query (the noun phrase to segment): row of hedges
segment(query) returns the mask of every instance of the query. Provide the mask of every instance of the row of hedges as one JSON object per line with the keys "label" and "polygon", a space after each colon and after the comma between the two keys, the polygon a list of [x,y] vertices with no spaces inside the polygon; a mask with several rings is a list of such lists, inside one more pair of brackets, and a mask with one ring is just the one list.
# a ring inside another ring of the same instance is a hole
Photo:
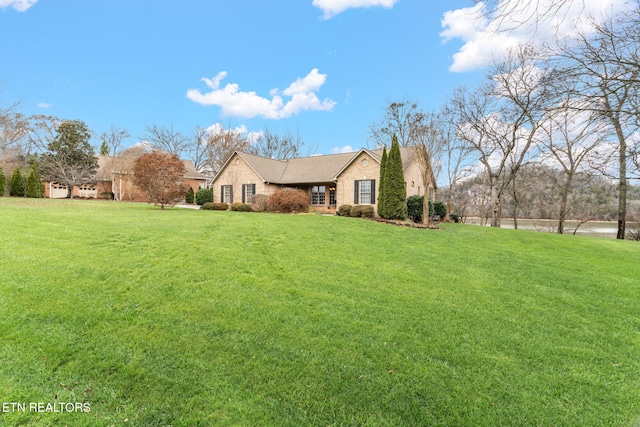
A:
{"label": "row of hedges", "polygon": [[[9,195],[15,197],[19,197],[40,198],[44,197],[44,185],[40,176],[35,166],[32,166],[30,173],[27,177],[22,174],[19,168],[16,168],[8,184]],[[4,196],[7,185],[7,178],[4,174],[2,169],[0,166],[0,196]]]}
{"label": "row of hedges", "polygon": [[[309,194],[302,190],[291,188],[281,188],[273,194],[268,196],[258,194],[253,196],[253,204],[234,203],[230,206],[225,203],[213,203],[213,193],[211,189],[201,189],[195,194],[196,202],[202,206],[201,208],[207,210],[228,210],[246,212],[256,211],[260,212],[264,211],[284,213],[309,212],[311,204]],[[338,216],[371,218],[375,217],[374,207],[370,205],[341,205],[336,212]],[[407,209],[409,218],[415,222],[422,222],[424,196],[412,196],[407,199]],[[447,214],[447,204],[442,202],[429,202],[429,216],[438,215],[443,219]]]}
{"label": "row of hedges", "polygon": [[210,202],[206,202],[201,205],[201,209],[204,210],[228,210],[229,206],[227,203],[220,202],[216,203]]}
{"label": "row of hedges", "polygon": [[340,216],[356,217],[369,218],[375,218],[375,213],[374,209],[372,205],[342,205],[338,208],[336,213]]}
{"label": "row of hedges", "polygon": [[242,212],[263,211],[286,213],[308,212],[311,206],[311,202],[308,193],[302,190],[291,188],[282,188],[270,196],[258,195],[253,196],[252,204],[239,203],[234,203],[230,206],[225,203],[213,203],[213,194],[211,189],[200,189],[196,194],[196,203],[201,204],[201,209],[210,210],[225,210],[229,209]]}
{"label": "row of hedges", "polygon": [[[373,206],[369,205],[341,205],[337,210],[337,216],[356,217],[373,218],[375,216]],[[424,196],[412,196],[407,199],[407,205],[408,217],[415,222],[422,222],[423,206]],[[447,205],[443,202],[429,202],[430,216],[438,215],[442,218],[446,217],[447,213]],[[454,214],[451,214],[451,218],[457,222],[458,216]]]}

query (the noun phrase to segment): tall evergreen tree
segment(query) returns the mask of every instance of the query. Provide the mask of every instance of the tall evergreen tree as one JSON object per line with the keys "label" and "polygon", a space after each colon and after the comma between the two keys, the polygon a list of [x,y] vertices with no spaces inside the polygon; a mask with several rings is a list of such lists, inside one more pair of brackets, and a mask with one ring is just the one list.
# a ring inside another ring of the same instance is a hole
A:
{"label": "tall evergreen tree", "polygon": [[101,145],[100,148],[100,154],[103,155],[109,155],[109,147],[106,141],[107,140],[103,140]]}
{"label": "tall evergreen tree", "polygon": [[385,210],[387,215],[387,219],[396,219],[403,220],[407,218],[406,189],[405,185],[404,174],[399,144],[395,134],[392,139],[392,145],[388,157],[386,166],[385,181],[386,193]]}
{"label": "tall evergreen tree", "polygon": [[377,209],[378,215],[381,217],[386,218],[385,209],[386,204],[385,200],[387,192],[386,191],[386,178],[386,168],[388,160],[388,156],[386,146],[383,148],[383,152],[380,167],[380,175],[378,192]]}
{"label": "tall evergreen tree", "polygon": [[17,197],[24,197],[25,193],[25,182],[19,168],[15,168],[10,184],[10,196]]}
{"label": "tall evergreen tree", "polygon": [[26,197],[35,198],[40,198],[44,196],[41,191],[42,187],[41,182],[41,178],[39,174],[36,169],[34,164],[29,175],[26,182],[25,195]]}
{"label": "tall evergreen tree", "polygon": [[0,197],[4,196],[5,192],[5,188],[6,178],[1,167],[0,168]]}

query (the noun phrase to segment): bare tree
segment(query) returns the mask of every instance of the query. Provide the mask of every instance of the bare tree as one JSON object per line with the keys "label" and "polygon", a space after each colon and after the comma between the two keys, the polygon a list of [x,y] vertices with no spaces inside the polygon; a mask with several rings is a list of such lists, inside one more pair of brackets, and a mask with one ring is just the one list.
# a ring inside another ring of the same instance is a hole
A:
{"label": "bare tree", "polygon": [[119,157],[125,157],[132,158],[136,159],[145,154],[150,153],[154,150],[150,143],[146,142],[140,142],[142,143],[137,143],[117,153]]}
{"label": "bare tree", "polygon": [[196,170],[204,170],[208,162],[207,153],[208,131],[200,127],[196,127],[188,145],[187,152],[187,157],[194,162],[193,163]]}
{"label": "bare tree", "polygon": [[464,206],[454,206],[454,196],[457,184],[463,179],[472,174],[472,170],[468,163],[470,162],[473,152],[472,148],[458,139],[455,124],[455,115],[453,110],[450,105],[443,106],[442,117],[442,128],[444,145],[442,148],[443,152],[442,157],[442,166],[447,180],[446,197],[449,213],[455,212],[462,215]]}
{"label": "bare tree", "polygon": [[25,137],[28,132],[29,126],[29,120],[16,110],[20,103],[15,103],[6,108],[0,108],[0,166],[4,166],[6,170],[11,170],[23,166],[28,158],[29,153],[27,141]]}
{"label": "bare tree", "polygon": [[628,164],[634,153],[630,153],[631,140],[638,129],[640,108],[640,64],[638,56],[638,46],[640,42],[640,31],[638,27],[640,10],[636,9],[634,14],[606,22],[596,27],[597,31],[595,36],[579,35],[577,41],[568,42],[561,46],[560,58],[569,64],[567,69],[579,82],[575,91],[591,101],[589,109],[596,112],[612,129],[616,140],[618,165],[617,169],[618,187],[618,226],[617,239],[624,239],[626,227]]}
{"label": "bare tree", "polygon": [[208,130],[204,136],[204,140],[206,148],[206,165],[210,170],[213,175],[217,174],[223,165],[235,150],[243,151],[247,151],[251,144],[248,138],[241,132],[231,129],[225,129],[221,127],[217,129]]}
{"label": "bare tree", "polygon": [[101,133],[100,138],[109,148],[110,153],[113,157],[117,155],[118,151],[122,144],[124,139],[128,138],[131,136],[127,129],[121,129],[117,127],[112,124],[109,131]]}
{"label": "bare tree", "polygon": [[490,75],[490,81],[475,91],[470,91],[464,88],[458,89],[454,95],[451,104],[457,116],[457,127],[458,137],[476,151],[489,177],[492,211],[492,227],[499,227],[502,213],[502,197],[521,167],[532,154],[531,149],[535,141],[535,135],[541,125],[550,98],[548,73],[536,66],[539,59],[536,52],[529,46],[520,46],[517,50],[510,52],[507,59],[493,66]]}
{"label": "bare tree", "polygon": [[497,31],[511,31],[526,26],[536,29],[542,24],[550,24],[557,28],[569,18],[569,11],[574,8],[579,8],[583,13],[585,9],[585,0],[532,0],[474,0],[475,4],[482,3],[485,12],[479,15],[479,17],[491,19],[496,25]]}
{"label": "bare tree", "polygon": [[387,99],[383,118],[380,121],[372,123],[369,127],[369,131],[370,137],[374,144],[375,148],[379,148],[383,146],[390,147],[393,135],[397,136],[400,147],[416,145],[416,141],[426,132],[425,128],[428,127],[429,117],[420,107],[419,102],[408,97],[397,100]]}
{"label": "bare tree", "polygon": [[585,164],[594,153],[602,144],[605,137],[605,129],[597,119],[596,115],[588,111],[574,111],[581,101],[572,99],[571,94],[567,94],[563,102],[549,112],[548,118],[541,127],[543,131],[540,137],[540,141],[547,149],[541,156],[541,163],[559,167],[562,173],[557,176],[549,175],[560,191],[557,234],[564,234],[565,222],[569,213],[569,199],[574,178],[581,169],[585,169]]}
{"label": "bare tree", "polygon": [[154,149],[163,151],[170,154],[174,154],[181,157],[187,148],[189,138],[181,133],[174,130],[172,126],[168,128],[155,125],[150,126],[146,126],[143,139],[147,139]]}
{"label": "bare tree", "polygon": [[279,135],[270,131],[267,127],[264,132],[252,143],[248,150],[250,153],[264,157],[283,160],[300,157],[303,146],[305,145],[298,131],[295,135],[288,131],[283,135]]}

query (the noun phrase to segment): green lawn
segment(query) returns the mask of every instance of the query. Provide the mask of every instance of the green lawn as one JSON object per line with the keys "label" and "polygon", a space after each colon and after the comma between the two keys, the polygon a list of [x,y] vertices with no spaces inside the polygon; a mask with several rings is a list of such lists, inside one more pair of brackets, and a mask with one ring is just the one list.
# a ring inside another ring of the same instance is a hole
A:
{"label": "green lawn", "polygon": [[[21,402],[28,408],[0,413],[0,425],[146,426],[640,426],[640,243],[450,224],[439,230],[418,230],[341,217],[159,209],[146,205],[106,202],[2,199],[0,208],[0,403]],[[34,412],[27,406],[31,403],[85,402],[91,412]]]}

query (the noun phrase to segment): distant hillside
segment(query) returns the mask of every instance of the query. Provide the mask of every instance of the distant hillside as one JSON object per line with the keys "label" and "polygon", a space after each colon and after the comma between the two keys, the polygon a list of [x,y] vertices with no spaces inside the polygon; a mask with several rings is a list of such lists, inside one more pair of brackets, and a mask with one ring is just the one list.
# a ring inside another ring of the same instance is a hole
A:
{"label": "distant hillside", "polygon": [[[503,216],[534,219],[556,219],[558,215],[558,208],[560,201],[560,183],[563,178],[558,171],[539,165],[525,165],[521,170],[514,185],[509,186],[508,193],[503,196]],[[617,219],[618,185],[611,180],[601,176],[595,176],[582,173],[576,175],[572,185],[569,200],[570,211],[567,219],[582,220],[613,220]],[[484,173],[457,185],[452,193],[452,211],[465,216],[483,217],[490,216],[489,207],[489,191],[488,178]],[[629,185],[628,190],[628,213],[630,221],[640,218],[640,186]],[[447,200],[449,196],[449,188],[442,188],[440,192],[440,200]]]}

